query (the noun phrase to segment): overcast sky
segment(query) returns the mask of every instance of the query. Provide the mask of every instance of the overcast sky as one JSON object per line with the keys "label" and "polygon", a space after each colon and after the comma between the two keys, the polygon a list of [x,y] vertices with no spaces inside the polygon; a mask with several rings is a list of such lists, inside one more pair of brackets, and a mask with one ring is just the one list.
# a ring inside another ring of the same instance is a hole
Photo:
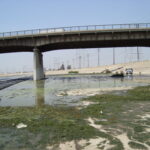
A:
{"label": "overcast sky", "polygon": [[[0,32],[14,31],[19,30],[31,29],[42,28],[47,28],[82,25],[93,25],[125,23],[150,23],[150,10],[149,8],[150,4],[150,0],[0,0]],[[49,52],[44,53],[44,68],[50,68],[59,67],[60,63],[70,64],[74,67],[79,67],[79,56],[81,56],[81,67],[87,67],[89,62],[90,66],[96,66],[98,58],[97,59],[98,49],[85,49],[83,50],[61,50]],[[0,72],[9,72],[27,70],[32,70],[33,66],[33,53],[13,53],[9,54],[0,54]],[[135,61],[137,56],[136,55],[137,47],[133,48],[116,48],[116,63],[120,63],[130,61]],[[106,49],[100,49],[100,65],[112,64],[112,48]],[[150,55],[149,48],[139,48],[141,53],[141,60],[149,59]]]}

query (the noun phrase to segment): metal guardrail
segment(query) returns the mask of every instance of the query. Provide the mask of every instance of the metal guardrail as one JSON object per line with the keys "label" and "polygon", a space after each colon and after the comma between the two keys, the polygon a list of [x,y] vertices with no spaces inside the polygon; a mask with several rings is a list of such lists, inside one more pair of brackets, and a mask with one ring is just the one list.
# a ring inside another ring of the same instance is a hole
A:
{"label": "metal guardrail", "polygon": [[0,33],[0,38],[9,37],[16,37],[30,35],[32,36],[36,35],[45,34],[56,33],[67,32],[84,31],[94,31],[98,30],[100,31],[109,30],[126,29],[143,29],[143,28],[145,29],[150,28],[150,23],[139,23],[137,24],[116,24],[100,25],[96,25],[80,26],[63,27],[57,28],[52,28],[40,29],[26,30],[20,31],[6,32]]}

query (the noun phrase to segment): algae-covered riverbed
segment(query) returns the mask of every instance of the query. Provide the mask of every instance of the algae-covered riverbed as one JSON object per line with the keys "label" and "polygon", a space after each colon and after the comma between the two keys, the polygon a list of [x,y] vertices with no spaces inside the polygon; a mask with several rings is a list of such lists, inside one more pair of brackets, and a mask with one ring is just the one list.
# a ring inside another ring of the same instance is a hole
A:
{"label": "algae-covered riverbed", "polygon": [[[86,149],[84,150],[108,149],[117,150],[130,149],[128,150],[137,149],[150,149],[150,86],[148,85],[147,78],[123,79],[125,80],[117,79],[112,79],[104,77],[70,77],[53,77],[41,82],[35,83],[32,81],[25,81],[8,88],[0,91],[0,138],[0,150],[28,150],[32,149],[39,150],[79,150]],[[83,88],[87,91],[93,91],[85,95]],[[121,92],[118,88],[123,89],[122,87],[126,87],[126,90]],[[79,91],[72,95],[68,91]],[[117,89],[114,91],[109,90],[108,94],[107,89]],[[22,128],[18,128],[20,124],[23,124]],[[91,94],[95,92],[96,96]]]}

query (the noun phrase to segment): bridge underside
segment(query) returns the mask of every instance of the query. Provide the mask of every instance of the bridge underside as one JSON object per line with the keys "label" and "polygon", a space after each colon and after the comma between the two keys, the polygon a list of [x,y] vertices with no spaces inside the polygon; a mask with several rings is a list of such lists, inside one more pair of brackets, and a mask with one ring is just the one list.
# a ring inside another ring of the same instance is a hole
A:
{"label": "bridge underside", "polygon": [[124,40],[112,41],[114,40],[106,41],[95,41],[75,42],[57,43],[44,45],[38,46],[11,46],[1,47],[0,45],[0,53],[5,53],[22,52],[33,52],[34,47],[36,47],[42,52],[52,51],[55,50],[72,49],[90,48],[103,48],[120,47],[137,47],[135,46],[144,47],[150,47],[150,40],[148,39],[144,39],[146,40]]}
{"label": "bridge underside", "polygon": [[126,40],[122,41],[93,41],[79,42],[75,42],[63,43],[55,44],[40,46],[39,49],[44,52],[51,50],[59,50],[61,46],[61,49],[72,49],[89,48],[103,48],[120,47],[136,47],[134,46],[149,47],[150,45],[150,40],[132,40],[128,41],[130,40]]}

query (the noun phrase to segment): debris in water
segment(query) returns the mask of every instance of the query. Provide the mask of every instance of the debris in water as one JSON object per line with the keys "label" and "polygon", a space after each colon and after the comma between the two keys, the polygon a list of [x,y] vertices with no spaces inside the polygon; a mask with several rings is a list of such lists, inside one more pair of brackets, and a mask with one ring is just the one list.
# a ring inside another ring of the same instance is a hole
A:
{"label": "debris in water", "polygon": [[100,114],[103,114],[103,111],[101,109]]}
{"label": "debris in water", "polygon": [[22,123],[20,123],[16,126],[18,129],[22,128],[26,128],[28,126]]}

